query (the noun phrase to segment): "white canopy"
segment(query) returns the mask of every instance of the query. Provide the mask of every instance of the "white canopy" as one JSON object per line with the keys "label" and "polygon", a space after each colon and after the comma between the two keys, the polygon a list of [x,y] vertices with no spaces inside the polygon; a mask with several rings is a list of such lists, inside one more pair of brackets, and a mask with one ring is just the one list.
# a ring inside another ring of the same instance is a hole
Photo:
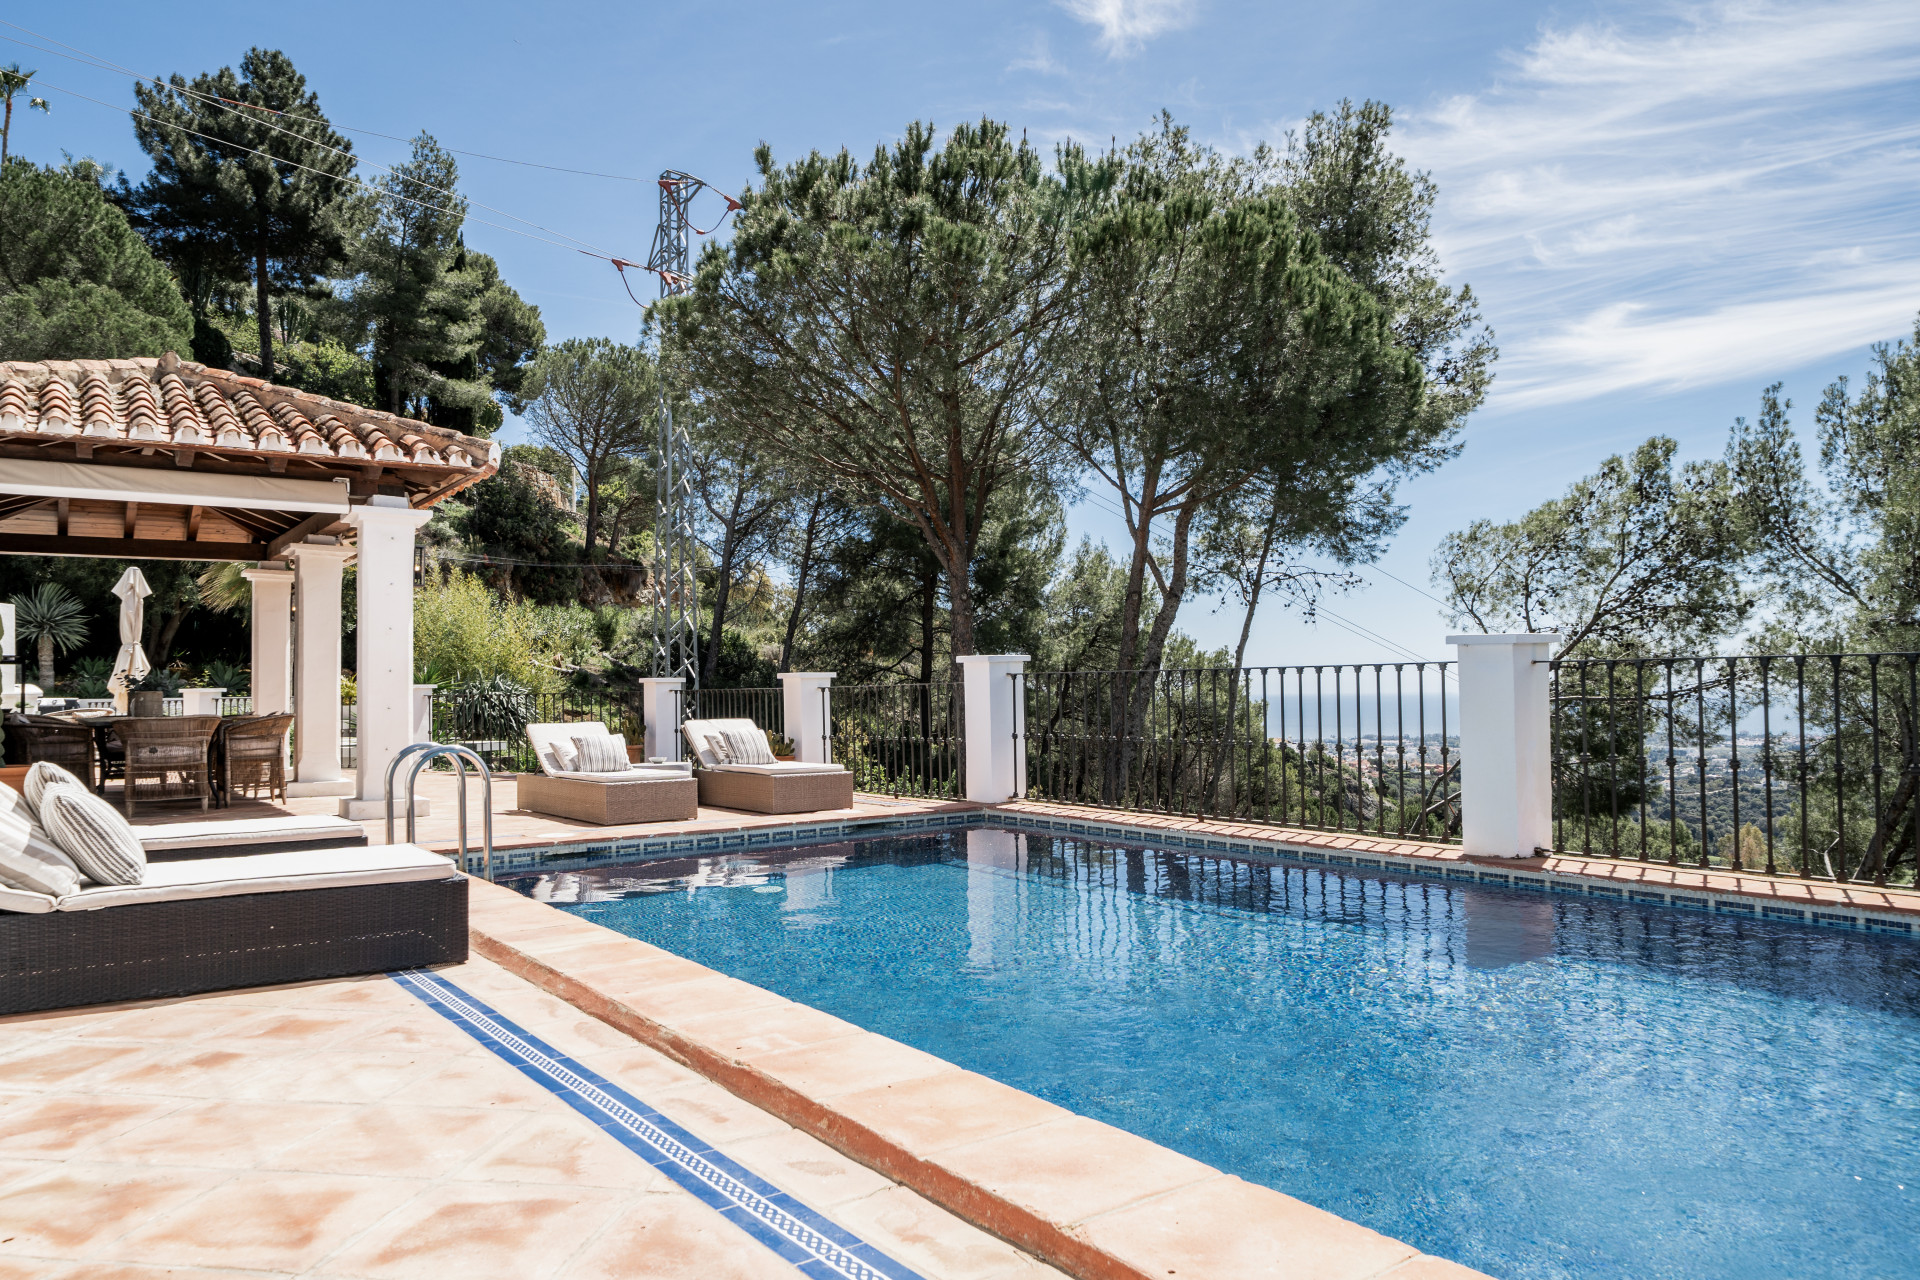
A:
{"label": "white canopy", "polygon": [[110,683],[114,693],[117,709],[123,713],[127,710],[127,692],[129,687],[145,678],[152,668],[140,642],[144,621],[144,599],[151,594],[151,588],[138,568],[129,567],[111,590],[122,601],[119,619],[119,634],[121,642]]}

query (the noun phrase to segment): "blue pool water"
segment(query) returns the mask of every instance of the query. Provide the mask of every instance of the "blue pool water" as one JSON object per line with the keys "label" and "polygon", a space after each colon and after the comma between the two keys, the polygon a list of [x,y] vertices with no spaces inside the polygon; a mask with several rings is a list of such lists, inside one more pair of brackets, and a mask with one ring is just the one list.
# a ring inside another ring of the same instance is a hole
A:
{"label": "blue pool water", "polygon": [[1063,838],[979,829],[791,851],[510,878],[524,892],[1487,1272],[1510,1279],[1920,1277],[1920,947],[1905,941],[1576,898],[1229,860]]}

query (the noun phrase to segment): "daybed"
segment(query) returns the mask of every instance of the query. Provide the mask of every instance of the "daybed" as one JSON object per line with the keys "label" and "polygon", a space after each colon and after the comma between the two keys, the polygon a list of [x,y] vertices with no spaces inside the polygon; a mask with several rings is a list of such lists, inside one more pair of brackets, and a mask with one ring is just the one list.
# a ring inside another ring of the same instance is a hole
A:
{"label": "daybed", "polygon": [[[459,962],[467,958],[467,881],[443,856],[411,845],[290,848],[298,820],[259,832],[251,850],[281,842],[275,851],[140,863],[130,883],[106,883],[74,874],[75,859],[65,862],[65,885],[50,893],[23,886],[25,869],[46,880],[50,846],[64,858],[75,851],[36,825],[28,839],[20,796],[0,787],[0,843],[11,843],[8,883],[0,885],[0,1014],[190,994]],[[196,834],[187,827],[148,828],[146,837],[126,827],[134,839],[176,843]],[[200,832],[202,853],[216,843]],[[347,838],[336,829],[322,840]],[[77,782],[59,789],[77,794]],[[111,807],[89,796],[112,817]]]}
{"label": "daybed", "polygon": [[333,816],[293,816],[253,819],[204,821],[159,825],[132,824],[132,828],[151,861],[169,860],[248,852],[267,852],[282,848],[319,849],[368,845],[365,829],[359,823]]}
{"label": "daybed", "polygon": [[839,764],[777,761],[767,746],[765,732],[748,719],[685,720],[681,729],[700,766],[698,778],[700,804],[766,814],[782,814],[850,808],[853,802],[853,775]]}
{"label": "daybed", "polygon": [[609,733],[602,722],[528,724],[526,733],[542,772],[520,774],[516,799],[520,808],[601,825],[695,820],[698,816],[699,790],[687,764],[627,765],[621,768],[581,769],[573,740],[590,737],[609,740],[607,763],[627,759],[623,740]]}

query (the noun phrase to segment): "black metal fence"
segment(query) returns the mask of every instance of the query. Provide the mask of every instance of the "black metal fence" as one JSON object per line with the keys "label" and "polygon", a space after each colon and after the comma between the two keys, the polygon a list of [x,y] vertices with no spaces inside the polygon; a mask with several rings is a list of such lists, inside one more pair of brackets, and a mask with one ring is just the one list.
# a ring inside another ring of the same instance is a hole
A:
{"label": "black metal fence", "polygon": [[431,696],[431,736],[434,741],[466,745],[482,756],[494,770],[538,772],[539,767],[524,731],[528,723],[603,722],[611,733],[623,734],[631,746],[642,742],[642,712],[639,694],[622,691],[565,691],[558,693],[536,693],[514,685],[438,688]]}
{"label": "black metal fence", "polygon": [[742,688],[703,688],[683,691],[681,697],[681,719],[750,719],[761,728],[781,737],[786,737],[784,689],[777,687],[746,687]]}
{"label": "black metal fence", "polygon": [[1032,672],[1017,678],[1016,705],[1023,709],[1030,797],[1092,806],[1268,822],[1300,827],[1448,841],[1460,838],[1459,759],[1451,712],[1452,662],[1393,663],[1123,671]]}
{"label": "black metal fence", "polygon": [[826,724],[830,726],[830,757],[854,772],[856,790],[870,793],[933,798],[959,798],[965,793],[965,740],[960,683],[953,682],[833,686],[822,691]]}
{"label": "black metal fence", "polygon": [[1920,653],[1556,660],[1552,666],[1555,849],[1591,855],[1853,882],[1912,883],[1920,848],[1920,749],[1915,714],[1920,707]]}

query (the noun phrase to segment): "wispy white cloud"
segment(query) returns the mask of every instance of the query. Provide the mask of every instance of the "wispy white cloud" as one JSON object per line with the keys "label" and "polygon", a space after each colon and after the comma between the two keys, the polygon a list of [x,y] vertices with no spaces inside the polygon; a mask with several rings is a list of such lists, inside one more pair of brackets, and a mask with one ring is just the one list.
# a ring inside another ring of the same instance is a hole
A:
{"label": "wispy white cloud", "polygon": [[1166,32],[1184,27],[1192,21],[1197,7],[1196,0],[1058,0],[1060,6],[1076,19],[1098,29],[1098,42],[1110,56],[1119,57],[1135,52],[1147,41]]}
{"label": "wispy white cloud", "polygon": [[1550,30],[1508,61],[1508,74],[1485,92],[1451,99],[1410,117],[1401,145],[1442,186],[1437,232],[1449,273],[1476,285],[1502,338],[1496,401],[1512,407],[1565,402],[1628,388],[1658,390],[1759,378],[1907,330],[1920,303],[1920,221],[1911,214],[1920,171],[1920,8],[1909,0],[1861,0],[1846,4],[1720,3],[1622,25]]}
{"label": "wispy white cloud", "polygon": [[1043,30],[1034,30],[1024,51],[1008,64],[1008,70],[1023,70],[1045,75],[1064,75],[1067,69],[1053,58],[1047,33]]}

